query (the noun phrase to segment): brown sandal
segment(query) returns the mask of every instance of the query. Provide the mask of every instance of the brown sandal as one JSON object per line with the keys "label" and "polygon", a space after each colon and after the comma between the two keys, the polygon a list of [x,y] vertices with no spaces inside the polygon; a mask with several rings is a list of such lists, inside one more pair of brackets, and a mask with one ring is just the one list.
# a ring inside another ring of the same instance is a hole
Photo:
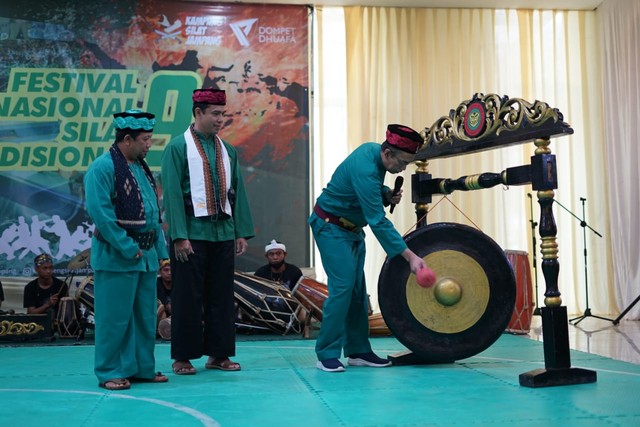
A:
{"label": "brown sandal", "polygon": [[172,365],[172,369],[175,375],[192,375],[196,374],[196,370],[192,364],[188,361],[175,361]]}
{"label": "brown sandal", "polygon": [[237,371],[241,370],[241,366],[237,363],[232,361],[228,358],[222,358],[218,359],[214,359],[212,362],[211,359],[205,364],[205,369],[217,369],[225,371]]}
{"label": "brown sandal", "polygon": [[126,390],[130,388],[131,385],[128,379],[124,378],[117,378],[115,379],[107,380],[107,381],[99,383],[99,387],[112,391]]}

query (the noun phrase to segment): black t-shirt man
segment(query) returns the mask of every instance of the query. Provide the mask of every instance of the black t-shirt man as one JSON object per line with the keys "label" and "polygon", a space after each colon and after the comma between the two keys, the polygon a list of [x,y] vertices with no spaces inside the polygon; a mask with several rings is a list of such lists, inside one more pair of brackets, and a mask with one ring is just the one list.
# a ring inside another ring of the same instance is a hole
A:
{"label": "black t-shirt man", "polygon": [[[23,306],[25,308],[35,307],[36,308],[40,307],[47,303],[51,296],[58,294],[60,298],[65,297],[60,292],[66,285],[63,281],[53,276],[52,281],[53,281],[52,285],[45,289],[40,286],[37,279],[33,280],[26,285],[24,289]],[[59,300],[52,308],[55,315],[58,312]]]}
{"label": "black t-shirt man", "polygon": [[27,314],[41,314],[50,313],[54,319],[58,311],[60,299],[67,296],[68,292],[68,288],[65,282],[53,276],[53,261],[51,256],[47,254],[40,254],[34,258],[34,267],[38,277],[27,284],[24,289],[23,303],[23,307],[27,309]]}
{"label": "black t-shirt man", "polygon": [[293,289],[302,275],[302,271],[296,266],[288,263],[283,263],[284,269],[279,272],[273,272],[270,264],[264,265],[255,271],[254,275],[260,277],[276,282],[279,282],[290,290],[294,290]]}

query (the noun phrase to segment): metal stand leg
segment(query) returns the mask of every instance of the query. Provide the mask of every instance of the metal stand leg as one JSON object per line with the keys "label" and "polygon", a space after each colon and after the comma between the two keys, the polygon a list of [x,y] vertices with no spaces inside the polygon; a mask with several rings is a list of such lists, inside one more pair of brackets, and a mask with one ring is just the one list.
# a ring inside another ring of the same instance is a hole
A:
{"label": "metal stand leg", "polygon": [[538,281],[537,258],[536,253],[537,253],[536,230],[536,226],[539,224],[533,220],[533,202],[531,192],[526,195],[529,197],[530,201],[531,218],[530,220],[532,231],[532,256],[533,266],[535,278],[535,308],[532,315],[541,315],[540,306],[538,300]]}
{"label": "metal stand leg", "polygon": [[581,197],[580,200],[582,204],[582,218],[577,217],[574,213],[560,203],[556,201],[557,204],[573,216],[580,221],[580,225],[583,230],[583,244],[584,262],[585,284],[585,289],[586,307],[583,315],[574,318],[569,320],[569,323],[576,325],[586,318],[591,317],[613,322],[613,320],[599,316],[593,315],[589,306],[588,270],[587,253],[587,247],[586,228],[591,229],[597,236],[602,237],[602,235],[588,225],[585,220],[585,206],[586,198]]}
{"label": "metal stand leg", "polygon": [[620,321],[640,300],[640,295],[615,319],[613,321],[613,325],[618,325]]}

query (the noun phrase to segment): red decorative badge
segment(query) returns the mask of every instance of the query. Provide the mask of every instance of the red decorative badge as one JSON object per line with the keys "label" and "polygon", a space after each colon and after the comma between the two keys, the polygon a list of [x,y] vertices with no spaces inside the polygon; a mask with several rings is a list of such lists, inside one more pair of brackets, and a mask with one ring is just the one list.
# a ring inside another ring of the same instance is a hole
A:
{"label": "red decorative badge", "polygon": [[470,104],[465,115],[464,120],[464,128],[466,135],[472,138],[478,136],[484,131],[485,127],[485,120],[486,114],[484,106],[481,102],[476,101]]}

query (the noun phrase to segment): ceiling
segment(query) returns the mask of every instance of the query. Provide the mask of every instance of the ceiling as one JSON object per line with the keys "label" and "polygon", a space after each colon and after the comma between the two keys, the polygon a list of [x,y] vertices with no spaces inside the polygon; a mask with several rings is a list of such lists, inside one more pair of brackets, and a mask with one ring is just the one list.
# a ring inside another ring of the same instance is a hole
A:
{"label": "ceiling", "polygon": [[413,7],[436,8],[480,8],[503,9],[535,9],[584,10],[594,10],[605,0],[483,0],[315,0],[271,0],[262,2],[255,0],[221,0],[225,2],[289,4],[312,4],[316,6],[366,6],[389,7]]}

